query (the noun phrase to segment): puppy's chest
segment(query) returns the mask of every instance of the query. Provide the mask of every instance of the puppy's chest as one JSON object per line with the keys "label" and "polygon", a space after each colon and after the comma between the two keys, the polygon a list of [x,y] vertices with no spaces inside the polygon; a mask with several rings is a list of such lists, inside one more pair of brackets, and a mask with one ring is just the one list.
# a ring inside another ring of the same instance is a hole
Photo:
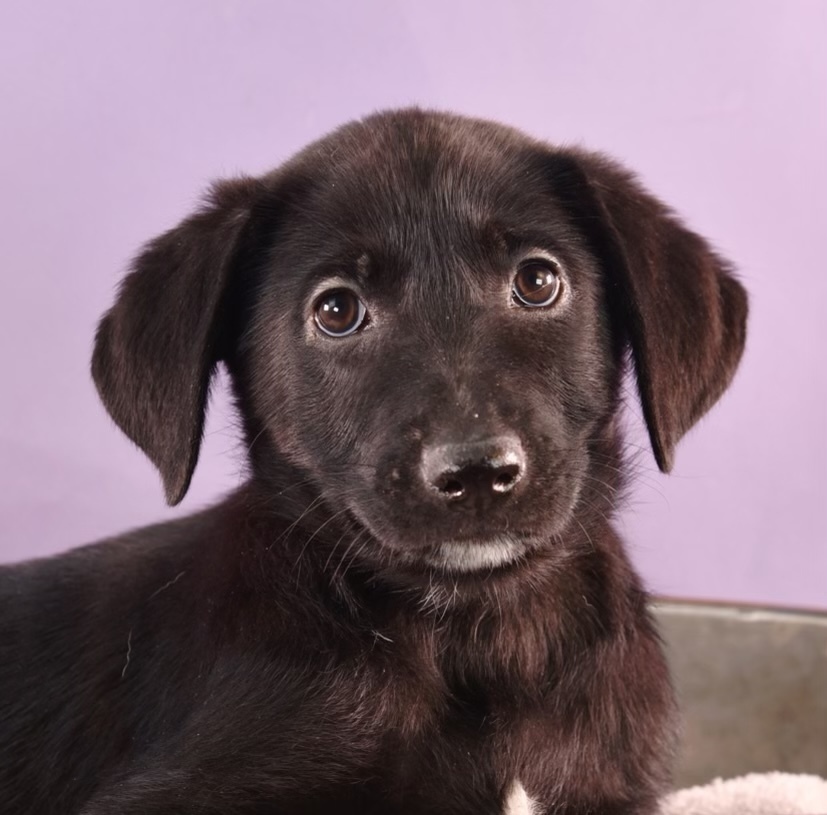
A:
{"label": "puppy's chest", "polygon": [[[393,757],[385,766],[385,780],[390,799],[396,799],[397,811],[408,813],[445,812],[490,813],[494,815],[527,815],[540,812],[525,786],[536,774],[524,746],[525,735],[519,718],[491,710],[485,712],[475,704],[465,705],[455,699],[450,709],[413,738],[390,737],[389,742],[395,746],[386,754]],[[537,754],[543,751],[537,744]]]}
{"label": "puppy's chest", "polygon": [[537,728],[528,725],[529,718],[516,703],[498,699],[484,687],[436,688],[424,678],[417,688],[415,677],[411,676],[403,695],[407,697],[405,709],[418,712],[415,717],[387,728],[377,769],[384,788],[382,797],[393,804],[389,810],[401,813],[464,812],[497,815],[533,815],[542,811],[533,800],[540,791],[530,789],[540,772],[533,764],[544,752],[540,742],[527,749],[528,742],[537,740]]}
{"label": "puppy's chest", "polygon": [[[375,801],[382,804],[378,811],[410,815],[439,812],[474,815],[525,815],[544,811],[531,801],[547,797],[545,776],[555,729],[553,712],[536,691],[552,686],[551,661],[538,633],[529,643],[512,636],[506,646],[483,626],[469,629],[476,637],[446,627],[441,630],[387,626],[375,632],[367,648],[354,648],[340,675],[345,685],[335,685],[336,704],[323,705],[330,715],[324,728],[342,745],[361,742],[364,747],[356,773],[369,785],[367,814]],[[340,706],[343,699],[352,699],[353,710]]]}

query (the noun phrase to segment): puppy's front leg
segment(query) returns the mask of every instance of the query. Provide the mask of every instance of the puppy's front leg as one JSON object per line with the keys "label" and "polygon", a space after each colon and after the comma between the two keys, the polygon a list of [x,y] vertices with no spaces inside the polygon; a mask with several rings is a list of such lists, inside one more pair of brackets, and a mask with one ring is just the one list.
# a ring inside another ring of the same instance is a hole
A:
{"label": "puppy's front leg", "polygon": [[78,815],[249,815],[335,812],[339,815],[352,815],[368,811],[360,784],[333,782],[323,763],[313,775],[302,772],[290,777],[269,773],[261,766],[240,767],[243,756],[228,756],[228,760],[220,765],[189,770],[159,769],[145,770],[105,785],[82,807]]}
{"label": "puppy's front leg", "polygon": [[225,794],[213,795],[212,785],[205,779],[199,779],[193,772],[180,770],[150,770],[104,786],[81,810],[79,815],[182,815],[239,815],[250,810],[250,801],[245,802],[240,795],[235,801],[227,788]]}
{"label": "puppy's front leg", "polygon": [[149,770],[106,785],[81,808],[79,815],[249,815],[261,813],[285,813],[314,811],[311,793],[280,785],[279,780],[255,773],[225,771],[218,768],[209,775],[200,771],[168,770]]}
{"label": "puppy's front leg", "polygon": [[369,786],[355,783],[353,772],[344,772],[343,762],[336,763],[330,756],[318,755],[318,761],[309,763],[289,755],[275,762],[265,753],[254,755],[228,744],[225,754],[217,761],[214,754],[202,762],[187,756],[185,769],[174,767],[175,758],[166,759],[164,765],[147,766],[104,784],[80,810],[78,815],[208,815],[274,815],[295,813],[336,812],[342,815],[365,812]]}

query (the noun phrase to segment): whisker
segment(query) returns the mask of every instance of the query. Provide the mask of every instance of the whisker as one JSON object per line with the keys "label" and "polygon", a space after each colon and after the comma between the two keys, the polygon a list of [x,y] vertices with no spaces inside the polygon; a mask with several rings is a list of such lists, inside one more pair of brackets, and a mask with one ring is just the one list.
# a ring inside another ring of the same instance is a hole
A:
{"label": "whisker", "polygon": [[276,544],[281,542],[289,536],[289,535],[309,513],[324,501],[324,496],[320,495],[311,501],[304,511],[267,547],[267,552]]}

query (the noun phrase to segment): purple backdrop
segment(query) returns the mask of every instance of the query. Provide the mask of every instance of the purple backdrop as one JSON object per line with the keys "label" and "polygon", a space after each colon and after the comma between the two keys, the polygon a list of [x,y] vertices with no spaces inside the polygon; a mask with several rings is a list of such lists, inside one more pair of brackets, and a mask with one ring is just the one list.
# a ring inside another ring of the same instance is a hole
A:
{"label": "purple backdrop", "polygon": [[[0,16],[0,342],[5,351],[0,420],[0,560],[14,560],[53,552],[167,516],[156,473],[106,417],[89,379],[88,362],[94,326],[135,248],[188,212],[209,179],[238,171],[257,172],[271,167],[334,125],[378,108],[417,103],[500,119],[541,137],[608,150],[638,169],[646,182],[738,263],[753,302],[747,355],[731,391],[680,447],[674,476],[660,477],[647,449],[640,453],[641,476],[621,522],[651,588],[667,594],[827,607],[827,150],[827,4],[818,0],[695,2],[583,2],[446,0],[144,1],[128,4],[97,0],[26,2],[3,0]],[[214,397],[200,468],[181,512],[201,506],[239,482],[241,457],[222,385]]]}

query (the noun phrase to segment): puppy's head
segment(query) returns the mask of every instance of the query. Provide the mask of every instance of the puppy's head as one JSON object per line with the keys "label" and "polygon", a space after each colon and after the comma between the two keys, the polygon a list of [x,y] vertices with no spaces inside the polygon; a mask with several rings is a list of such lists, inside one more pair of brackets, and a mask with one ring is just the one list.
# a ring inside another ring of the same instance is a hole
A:
{"label": "puppy's head", "polygon": [[376,557],[452,571],[498,566],[548,544],[576,519],[583,494],[612,449],[623,355],[630,348],[655,458],[668,471],[676,442],[720,396],[732,377],[744,345],[747,296],[718,256],[613,162],[594,154],[553,149],[497,124],[410,109],[375,116],[337,130],[267,177],[220,183],[203,209],[149,245],[139,257],[98,332],[92,372],[105,404],[118,424],[159,467],[170,504],[182,500],[197,460],[210,376],[220,359],[231,369],[253,455],[254,476],[266,484],[274,460],[287,461],[329,506],[372,534]]}

